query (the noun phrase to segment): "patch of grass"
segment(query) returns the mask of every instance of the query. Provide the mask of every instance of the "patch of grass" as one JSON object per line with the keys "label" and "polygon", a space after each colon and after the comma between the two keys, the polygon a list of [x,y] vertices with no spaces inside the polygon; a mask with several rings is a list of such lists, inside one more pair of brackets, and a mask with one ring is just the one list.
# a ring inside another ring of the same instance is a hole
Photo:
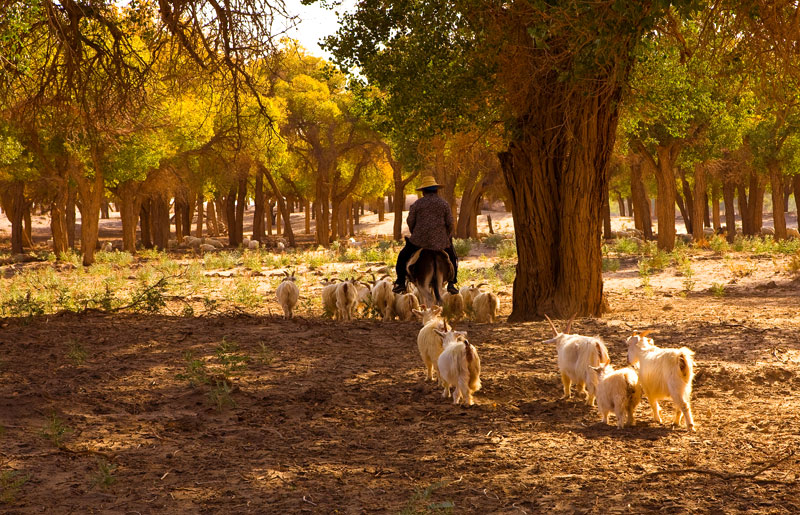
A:
{"label": "patch of grass", "polygon": [[456,505],[452,501],[436,502],[429,502],[432,494],[441,488],[450,484],[446,481],[441,481],[430,485],[423,489],[417,489],[413,494],[400,514],[401,515],[436,514],[451,514]]}
{"label": "patch of grass", "polygon": [[684,278],[682,284],[683,282],[684,292],[691,292],[696,284],[693,278],[693,271],[688,260],[681,268],[681,271]]}
{"label": "patch of grass", "polygon": [[15,470],[3,470],[0,474],[0,504],[5,504],[7,505],[14,504],[21,489],[30,477],[28,474],[23,474]]}
{"label": "patch of grass", "polygon": [[209,375],[207,366],[205,361],[196,358],[191,350],[187,350],[183,355],[186,362],[186,373],[176,374],[176,379],[188,382],[190,386],[195,387],[200,385],[209,383]]}
{"label": "patch of grass", "polygon": [[453,238],[453,244],[455,252],[458,257],[466,257],[472,249],[472,241],[468,239]]}
{"label": "patch of grass", "polygon": [[787,265],[787,270],[791,273],[796,274],[800,273],[800,251],[797,251],[792,255],[790,260]]}
{"label": "patch of grass", "polygon": [[227,270],[236,267],[238,260],[241,255],[238,251],[225,251],[223,252],[208,252],[203,256],[204,266],[206,270],[218,269]]}
{"label": "patch of grass", "polygon": [[116,481],[116,479],[113,475],[117,467],[115,464],[110,463],[104,459],[102,458],[97,459],[98,469],[93,478],[92,484],[101,488],[106,489],[112,486]]}
{"label": "patch of grass", "polygon": [[638,242],[630,238],[621,238],[617,239],[614,245],[614,249],[616,253],[621,255],[630,254],[635,254],[639,252],[639,246]]}
{"label": "patch of grass", "polygon": [[60,449],[63,445],[63,441],[66,436],[74,431],[62,421],[55,412],[52,412],[39,434]]}
{"label": "patch of grass", "polygon": [[255,308],[261,303],[262,299],[257,291],[258,283],[252,279],[247,277],[238,277],[233,280],[233,286],[226,291],[226,299],[235,305],[247,308]]}
{"label": "patch of grass", "polygon": [[709,247],[715,254],[722,255],[730,250],[730,246],[726,238],[720,235],[713,235],[708,241]]}
{"label": "patch of grass", "polygon": [[69,263],[77,267],[82,266],[82,257],[80,253],[73,249],[69,249],[67,252],[63,252],[58,254],[58,260],[67,263]]}
{"label": "patch of grass", "polygon": [[647,260],[647,265],[651,271],[660,271],[670,265],[672,258],[669,253],[656,249],[650,256]]}
{"label": "patch of grass", "polygon": [[260,364],[265,365],[271,365],[274,360],[274,353],[263,341],[259,345],[257,356],[257,360]]}
{"label": "patch of grass", "polygon": [[710,289],[709,289],[713,296],[719,298],[724,297],[726,293],[725,286],[724,284],[715,282],[711,285]]}
{"label": "patch of grass", "polygon": [[257,271],[261,270],[262,257],[262,253],[258,250],[246,250],[242,255],[243,266],[247,269]]}
{"label": "patch of grass", "polygon": [[618,259],[606,258],[602,258],[602,272],[615,272],[619,270],[620,266],[620,262]]}
{"label": "patch of grass", "polygon": [[487,247],[496,249],[505,239],[503,235],[499,234],[493,234],[484,238],[482,243]]}
{"label": "patch of grass", "polygon": [[108,252],[100,251],[95,254],[96,263],[103,264],[111,264],[121,266],[128,266],[133,262],[134,258],[129,252],[116,251]]}
{"label": "patch of grass", "polygon": [[216,407],[219,412],[226,408],[236,408],[236,403],[231,395],[232,389],[228,383],[224,381],[217,381],[208,394],[209,398]]}
{"label": "patch of grass", "polygon": [[82,365],[86,361],[88,354],[80,343],[73,340],[70,342],[68,351],[66,355],[67,359],[75,365],[78,366]]}
{"label": "patch of grass", "polygon": [[738,262],[730,261],[725,265],[731,273],[735,278],[743,278],[748,277],[754,273],[757,269],[757,263],[753,262],[749,257],[745,262]]}
{"label": "patch of grass", "polygon": [[517,259],[517,249],[515,240],[511,239],[507,239],[500,243],[497,248],[497,257],[504,259]]}

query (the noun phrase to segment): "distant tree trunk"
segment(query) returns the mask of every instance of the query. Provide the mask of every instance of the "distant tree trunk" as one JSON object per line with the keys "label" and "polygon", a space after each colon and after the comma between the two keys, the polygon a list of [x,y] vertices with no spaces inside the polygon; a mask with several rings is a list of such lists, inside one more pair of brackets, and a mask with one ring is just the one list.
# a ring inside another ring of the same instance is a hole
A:
{"label": "distant tree trunk", "polygon": [[169,200],[166,196],[156,195],[151,200],[151,226],[153,241],[153,245],[160,250],[164,250],[168,248],[168,243],[170,235],[170,217]]}
{"label": "distant tree trunk", "polygon": [[74,249],[75,247],[76,223],[76,189],[67,181],[67,193],[66,216],[67,238],[69,248]]}
{"label": "distant tree trunk", "polygon": [[381,196],[378,201],[377,204],[378,221],[381,222],[385,221],[385,197]]}
{"label": "distant tree trunk", "polygon": [[787,213],[789,212],[789,198],[792,193],[792,178],[788,176],[784,176],[784,212]]}
{"label": "distant tree trunk", "polygon": [[[174,219],[176,239],[178,240],[182,240],[184,233],[184,218],[183,213],[184,209],[183,202],[176,195],[174,203]],[[188,232],[188,226],[187,228],[187,234]]]}
{"label": "distant tree trunk", "polygon": [[23,235],[24,229],[23,224],[25,199],[24,198],[24,182],[20,181],[11,181],[5,188],[0,188],[0,192],[3,208],[11,224],[11,242],[13,254],[19,254],[23,252]]}
{"label": "distant tree trunk", "polygon": [[204,217],[204,199],[202,193],[197,195],[197,205],[196,209],[197,215],[197,219],[195,233],[195,237],[202,238],[204,233],[203,229]]}
{"label": "distant tree trunk", "polygon": [[217,213],[216,204],[213,199],[207,202],[207,225],[212,236],[217,237],[221,234]]}
{"label": "distant tree trunk", "polygon": [[622,217],[626,216],[625,205],[624,201],[620,193],[615,192],[615,195],[617,199],[618,208],[619,216]]}
{"label": "distant tree trunk", "polygon": [[665,146],[656,147],[657,163],[649,154],[641,143],[638,143],[639,154],[644,157],[653,169],[657,180],[658,194],[656,201],[656,207],[658,223],[658,249],[670,251],[674,248],[676,231],[675,222],[675,210],[677,191],[676,193],[674,166],[682,149],[679,143],[675,143]]}
{"label": "distant tree trunk", "polygon": [[684,169],[678,168],[681,181],[682,191],[682,195],[679,193],[676,198],[684,223],[687,234],[693,234],[692,229],[693,224],[692,224],[694,200],[690,185],[686,179]]}
{"label": "distant tree trunk", "polygon": [[736,232],[734,199],[735,195],[735,184],[728,179],[724,179],[722,188],[723,200],[725,208],[726,230],[726,236],[729,243],[734,243]]}
{"label": "distant tree trunk", "polygon": [[132,254],[136,254],[136,230],[137,222],[140,216],[142,201],[138,191],[138,185],[129,180],[118,185],[116,189],[116,193],[119,203],[118,203],[122,228],[123,250]]}
{"label": "distant tree trunk", "polygon": [[247,203],[247,176],[241,176],[238,181],[236,209],[235,216],[235,231],[237,235],[237,246],[243,241],[244,233],[244,214]]}
{"label": "distant tree trunk", "polygon": [[752,217],[751,224],[753,235],[759,235],[763,224],[763,207],[765,191],[765,184],[761,181],[758,173],[753,170],[750,177],[750,197],[748,201],[748,205]]}
{"label": "distant tree trunk", "polygon": [[139,218],[142,246],[148,249],[154,248],[153,247],[151,232],[151,208],[150,210],[151,203],[151,199],[144,199],[141,203]]}
{"label": "distant tree trunk", "polygon": [[304,201],[304,206],[305,228],[305,234],[311,234],[310,225],[312,215],[311,210],[310,201],[306,198]]}
{"label": "distant tree trunk", "polygon": [[267,203],[267,209],[265,223],[266,221],[266,229],[268,236],[272,236],[274,216],[273,217],[274,203],[271,199]]}
{"label": "distant tree trunk", "polygon": [[357,226],[360,222],[360,214],[363,214],[363,207],[359,204],[361,203],[354,203],[353,208],[353,224]]}
{"label": "distant tree trunk", "polygon": [[795,201],[795,209],[797,217],[798,230],[800,231],[800,174],[792,176],[792,182],[793,190]]}
{"label": "distant tree trunk", "polygon": [[357,207],[351,198],[348,205],[348,212],[349,216],[348,222],[349,236],[354,238],[355,234],[355,220],[357,216]]}
{"label": "distant tree trunk", "polygon": [[633,215],[633,207],[632,198],[630,197],[626,197],[627,206],[627,210],[626,212],[628,217],[632,217]]}
{"label": "distant tree trunk", "polygon": [[387,197],[388,209],[393,212],[394,212],[394,206],[393,195],[389,194],[391,195],[387,195]]}
{"label": "distant tree trunk", "polygon": [[644,163],[641,155],[637,155],[631,158],[630,173],[631,190],[634,209],[633,208],[634,223],[635,227],[641,231],[647,241],[653,238],[650,211],[650,205],[642,179],[644,167]]}
{"label": "distant tree trunk", "polygon": [[[276,229],[276,233],[279,237],[282,233],[282,226],[281,228],[282,220],[281,212],[280,207],[276,212],[276,223],[275,225]],[[282,202],[283,200],[281,197],[278,201],[278,202]],[[331,239],[335,236],[331,235]]]}
{"label": "distant tree trunk", "polygon": [[100,206],[104,193],[104,175],[100,166],[97,151],[93,151],[94,173],[93,178],[88,178],[80,170],[73,174],[78,186],[78,191],[81,201],[80,205],[82,222],[81,227],[81,250],[83,258],[83,265],[88,266],[94,263],[99,230],[99,222]]}
{"label": "distant tree trunk", "polygon": [[605,239],[609,239],[613,238],[611,226],[610,196],[607,182],[604,188],[602,212],[603,214],[603,235]]}
{"label": "distant tree trunk", "polygon": [[264,204],[263,179],[263,174],[257,171],[255,175],[255,180],[254,203],[255,201],[253,220],[253,239],[257,240],[261,242],[265,241],[264,222]]}
{"label": "distant tree trunk", "polygon": [[32,215],[31,217],[32,202],[25,200],[23,208],[23,246],[29,248],[33,248],[32,229]]}
{"label": "distant tree trunk", "polygon": [[697,162],[694,168],[694,186],[692,224],[692,229],[691,233],[695,241],[701,241],[705,240],[704,229],[704,219],[708,208],[706,190],[706,181],[705,164],[701,162]]}
{"label": "distant tree trunk", "polygon": [[109,206],[109,205],[108,201],[104,200],[103,200],[101,204],[101,219],[110,219]]}
{"label": "distant tree trunk", "polygon": [[267,179],[272,190],[277,199],[279,211],[283,213],[284,223],[285,223],[284,232],[285,237],[290,247],[295,247],[296,243],[291,224],[291,219],[281,193],[271,173],[263,164],[259,163],[259,167],[262,171]]}
{"label": "distant tree trunk", "polygon": [[51,203],[50,214],[50,220],[53,243],[53,252],[58,259],[68,250],[68,242],[66,216],[66,209],[68,192],[66,181],[59,181],[56,187],[56,192],[55,197]]}
{"label": "distant tree trunk", "polygon": [[719,199],[720,191],[720,185],[715,181],[712,185],[712,192],[711,196],[712,204],[712,217],[713,227],[716,232],[721,228],[720,211]]}
{"label": "distant tree trunk", "polygon": [[775,240],[783,240],[787,238],[786,223],[784,211],[784,203],[783,174],[779,162],[775,160],[771,160],[767,162],[767,168],[769,172],[772,192],[772,200],[773,222],[775,235],[774,236]]}
{"label": "distant tree trunk", "polygon": [[229,246],[235,248],[239,246],[241,242],[238,238],[236,227],[236,186],[232,185],[229,189],[228,193],[224,198],[224,204],[225,224],[227,228],[229,244]]}

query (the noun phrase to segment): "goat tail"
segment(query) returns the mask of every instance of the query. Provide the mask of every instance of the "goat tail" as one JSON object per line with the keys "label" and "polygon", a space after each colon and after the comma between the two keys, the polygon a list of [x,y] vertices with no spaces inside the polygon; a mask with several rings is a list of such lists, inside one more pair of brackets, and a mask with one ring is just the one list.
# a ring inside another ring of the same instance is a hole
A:
{"label": "goat tail", "polygon": [[465,354],[467,367],[469,374],[469,388],[473,393],[481,388],[480,373],[480,360],[477,354],[476,348],[467,342],[465,342]]}
{"label": "goat tail", "polygon": [[687,348],[680,348],[680,352],[678,355],[678,366],[682,376],[687,381],[691,380],[693,373],[694,363],[692,358],[693,352]]}

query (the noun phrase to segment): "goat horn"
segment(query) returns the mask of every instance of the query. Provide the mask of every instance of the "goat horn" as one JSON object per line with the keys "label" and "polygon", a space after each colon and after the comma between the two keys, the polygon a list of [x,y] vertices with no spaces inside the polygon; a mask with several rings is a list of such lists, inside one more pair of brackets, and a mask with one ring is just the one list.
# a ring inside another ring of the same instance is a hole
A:
{"label": "goat horn", "polygon": [[648,329],[638,334],[639,337],[645,337],[653,331],[653,329]]}
{"label": "goat horn", "polygon": [[565,333],[570,334],[572,334],[570,332],[572,324],[577,314],[577,313],[578,312],[574,313],[567,323]]}
{"label": "goat horn", "polygon": [[559,333],[551,319],[550,319],[548,315],[544,314],[545,317],[549,323],[553,331],[555,336],[558,337]]}

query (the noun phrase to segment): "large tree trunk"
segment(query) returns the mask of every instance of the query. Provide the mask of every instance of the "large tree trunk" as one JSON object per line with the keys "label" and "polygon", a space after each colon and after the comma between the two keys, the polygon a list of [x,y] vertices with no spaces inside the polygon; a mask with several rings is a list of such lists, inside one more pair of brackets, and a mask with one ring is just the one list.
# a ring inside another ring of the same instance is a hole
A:
{"label": "large tree trunk", "polygon": [[693,197],[692,234],[695,241],[701,241],[705,239],[704,232],[704,220],[707,207],[706,184],[706,176],[704,163],[698,162],[694,168],[694,193]]}
{"label": "large tree trunk", "polygon": [[767,164],[767,168],[769,172],[772,191],[772,206],[774,230],[775,233],[774,238],[777,240],[782,240],[787,238],[785,214],[784,213],[784,199],[783,176],[780,164],[775,160],[770,160]]}
{"label": "large tree trunk", "polygon": [[23,246],[29,248],[33,248],[32,229],[32,215],[31,211],[32,207],[32,202],[27,200],[24,202],[23,213]]}
{"label": "large tree trunk", "polygon": [[626,217],[625,203],[623,198],[621,194],[617,192],[615,192],[617,199],[618,208],[619,216],[621,217]]}
{"label": "large tree trunk", "polygon": [[647,196],[643,181],[644,162],[641,156],[636,157],[638,158],[633,158],[630,165],[630,172],[631,190],[634,207],[633,212],[635,227],[643,232],[645,239],[650,240],[653,236],[649,200]]}
{"label": "large tree trunk", "polygon": [[[548,94],[542,93],[524,116],[518,119],[514,138],[506,151],[499,155],[512,206],[518,255],[512,310],[509,321],[538,320],[546,314],[564,318],[576,314],[580,316],[598,316],[609,309],[603,294],[601,245],[601,212],[607,179],[607,164],[612,151],[618,115],[618,90],[593,92],[585,97],[570,97],[569,101],[551,98],[550,93],[559,94],[555,88],[547,88]],[[561,110],[562,101],[573,106],[568,115]],[[569,131],[564,127],[565,121],[572,126]]]}
{"label": "large tree trunk", "polygon": [[13,254],[19,254],[23,252],[23,234],[24,230],[23,223],[25,198],[24,200],[24,182],[20,181],[13,181],[1,189],[2,206],[11,224],[11,242]]}
{"label": "large tree trunk", "polygon": [[209,230],[211,236],[219,237],[221,233],[218,218],[216,212],[216,204],[213,199],[207,202],[207,226]]}
{"label": "large tree trunk", "polygon": [[316,222],[317,243],[326,247],[330,245],[330,229],[329,206],[330,191],[329,174],[329,166],[325,163],[321,163],[318,168],[318,175],[316,183],[316,203],[318,208]]}
{"label": "large tree trunk", "polygon": [[726,230],[726,236],[729,243],[733,243],[736,235],[735,214],[734,198],[735,196],[735,187],[734,183],[727,179],[723,183],[722,191],[723,195],[723,200],[725,208]]}
{"label": "large tree trunk", "polygon": [[230,187],[228,193],[224,199],[224,209],[226,225],[228,230],[228,234],[229,246],[234,248],[238,247],[241,243],[236,230],[236,185]]}
{"label": "large tree trunk", "polygon": [[757,172],[751,170],[750,183],[750,197],[748,201],[748,206],[750,210],[751,222],[751,227],[754,235],[759,235],[763,224],[763,206],[765,190],[765,184],[761,180]]}

